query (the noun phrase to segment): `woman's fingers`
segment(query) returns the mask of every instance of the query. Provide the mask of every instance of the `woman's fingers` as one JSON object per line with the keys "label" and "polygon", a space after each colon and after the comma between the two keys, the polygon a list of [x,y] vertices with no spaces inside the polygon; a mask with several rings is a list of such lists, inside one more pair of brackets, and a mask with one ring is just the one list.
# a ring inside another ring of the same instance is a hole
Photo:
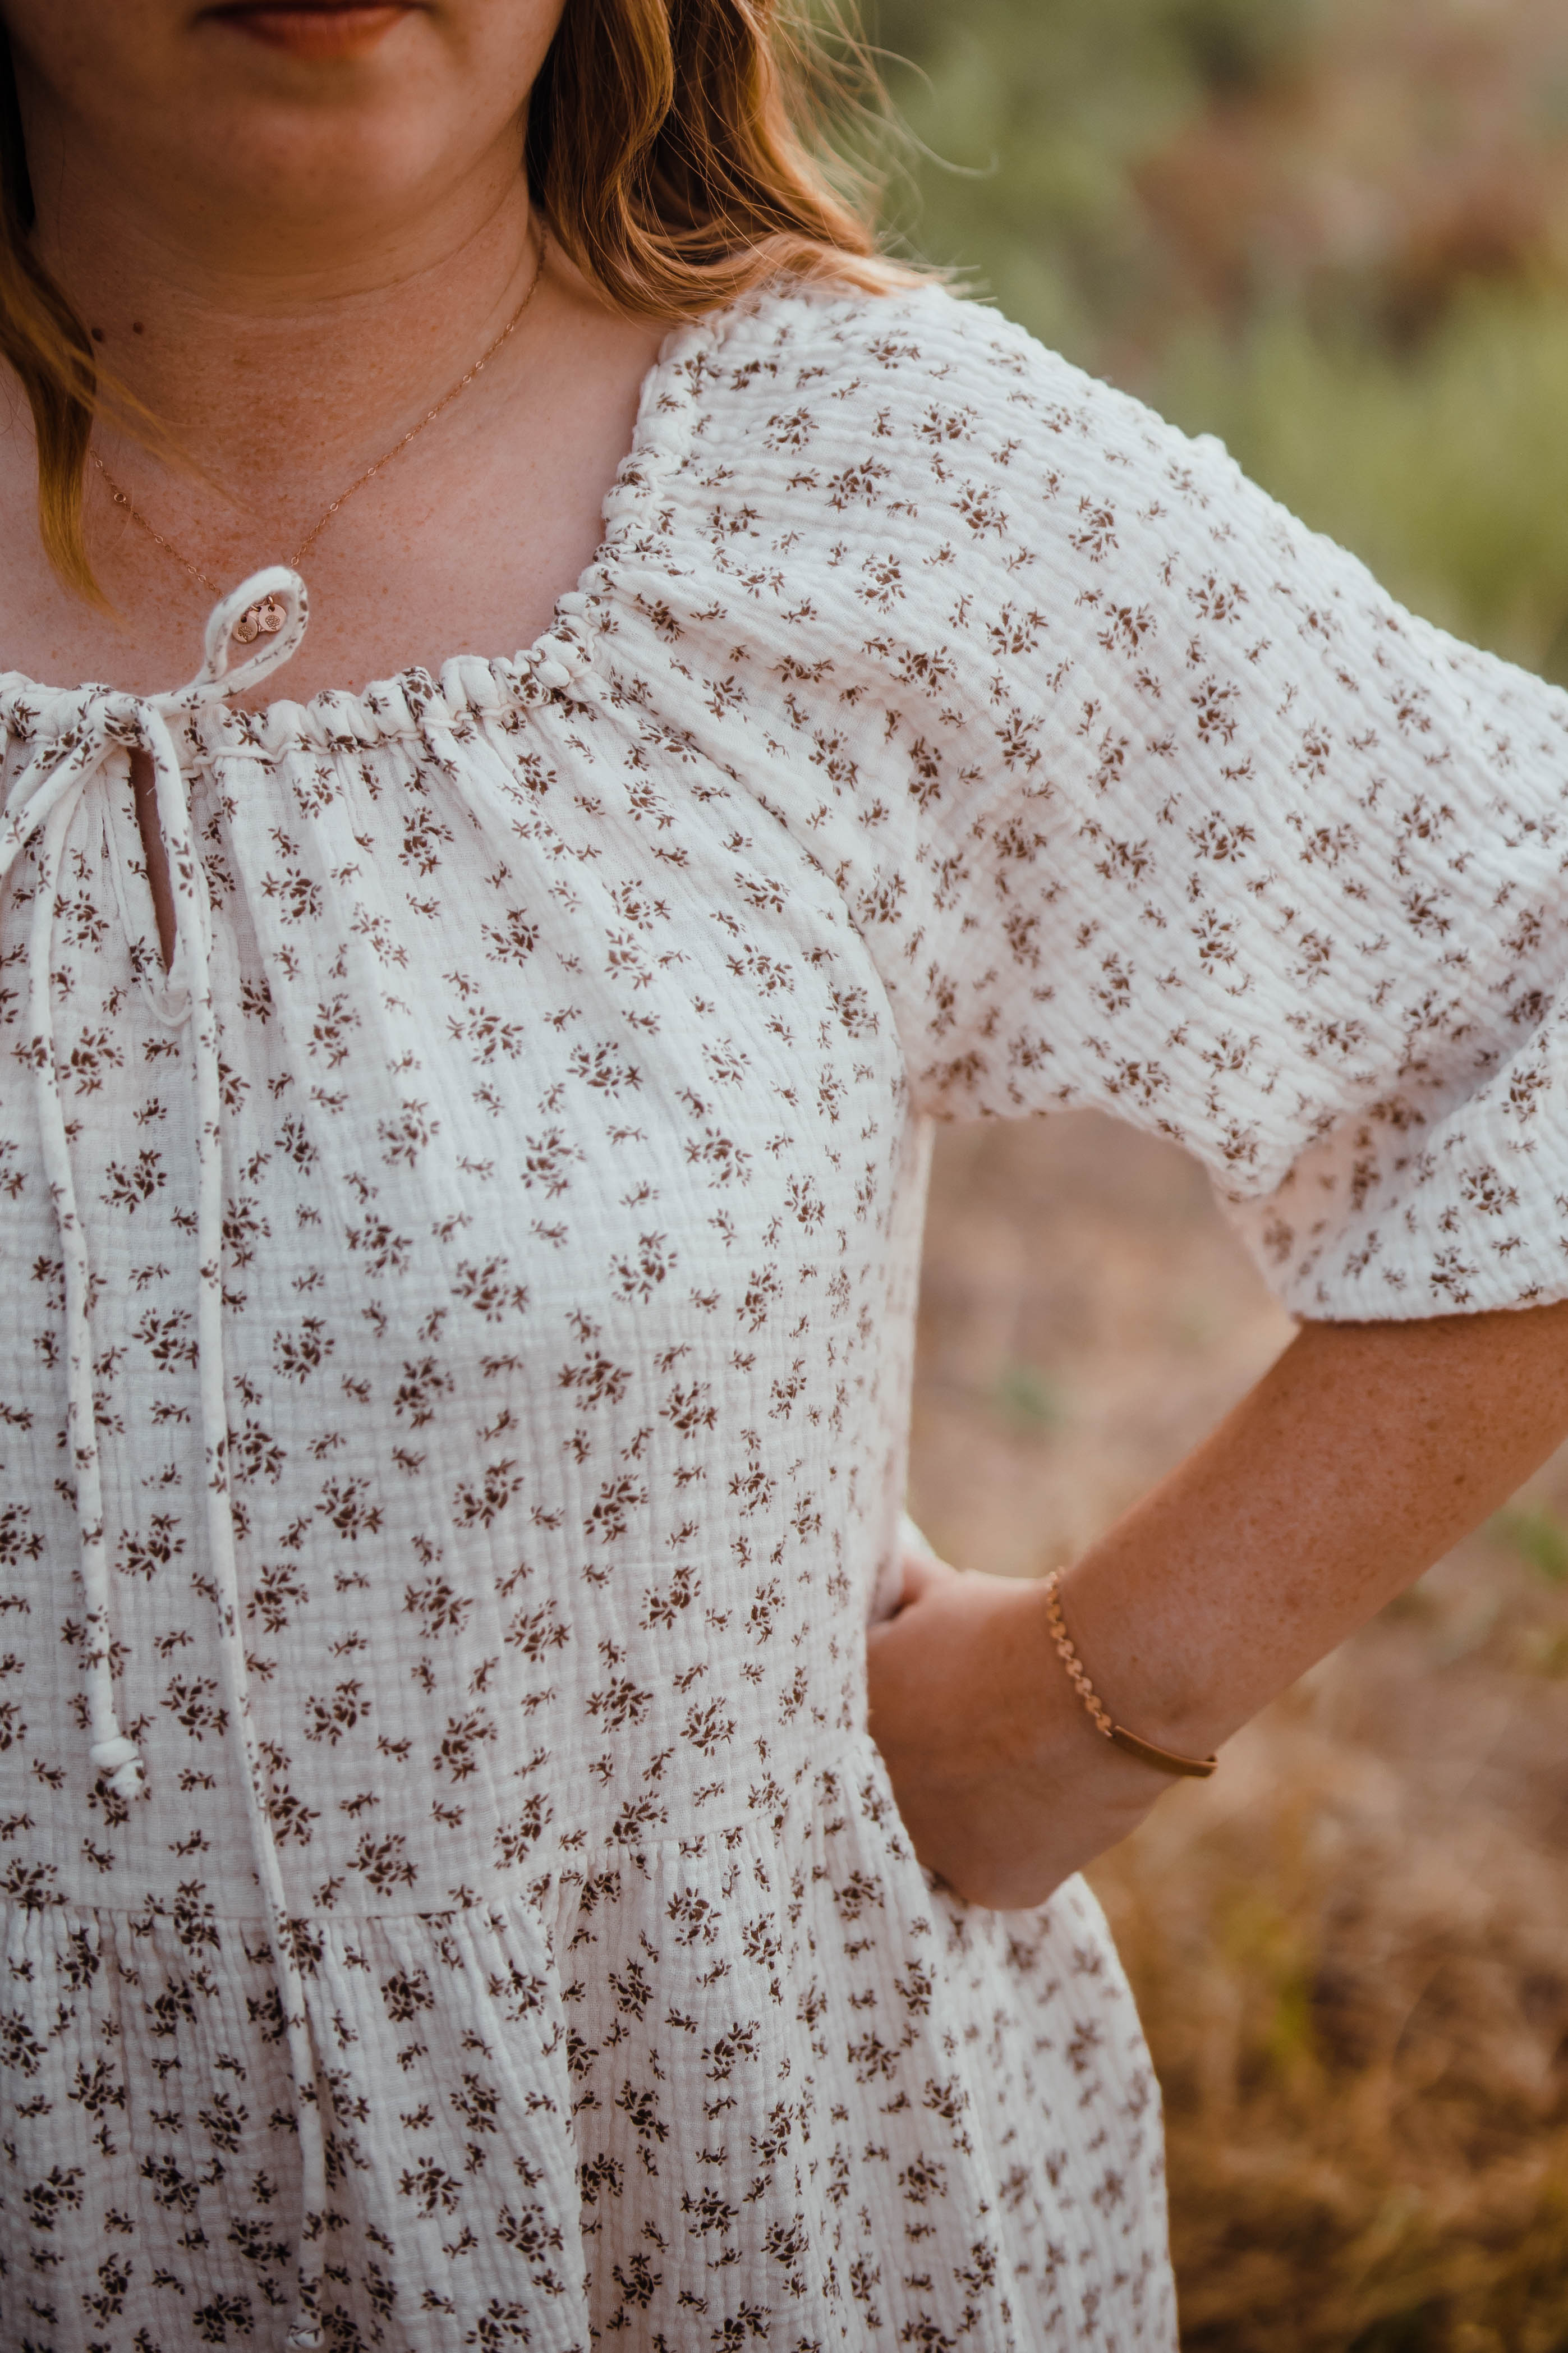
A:
{"label": "woman's fingers", "polygon": [[902,1583],[898,1615],[921,1602],[948,1581],[959,1581],[961,1573],[930,1552],[910,1549],[904,1552],[900,1562]]}

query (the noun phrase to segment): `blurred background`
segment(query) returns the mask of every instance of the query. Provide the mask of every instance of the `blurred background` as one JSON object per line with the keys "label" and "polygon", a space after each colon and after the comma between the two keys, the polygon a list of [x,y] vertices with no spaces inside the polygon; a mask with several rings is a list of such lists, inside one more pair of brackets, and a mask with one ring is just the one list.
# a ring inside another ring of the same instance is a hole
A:
{"label": "blurred background", "polygon": [[[868,23],[913,144],[902,151],[889,208],[910,243],[1079,363],[1140,394],[1189,429],[1218,431],[1248,470],[1311,523],[1355,547],[1404,600],[1448,627],[1568,684],[1568,8],[1542,0],[875,0]],[[1215,1784],[1183,1788],[1095,1875],[1136,1984],[1168,2102],[1174,2242],[1190,2353],[1563,2353],[1568,2339],[1568,1457],[1235,1744]],[[1069,1557],[1197,1439],[1271,1360],[1290,1331],[1215,1213],[1200,1174],[1178,1155],[1096,1117],[944,1134],[936,1168],[923,1301],[910,1508],[950,1558],[1026,1576]]]}

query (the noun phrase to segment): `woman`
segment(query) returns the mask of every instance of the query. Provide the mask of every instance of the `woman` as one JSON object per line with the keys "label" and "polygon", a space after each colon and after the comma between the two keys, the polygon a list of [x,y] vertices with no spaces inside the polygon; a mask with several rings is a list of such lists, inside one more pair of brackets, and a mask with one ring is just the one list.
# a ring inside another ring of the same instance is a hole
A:
{"label": "woman", "polygon": [[[1173,2342],[1155,2091],[1123,1980],[1078,1866],[1516,1484],[1568,1427],[1561,1048],[1563,697],[1408,618],[1230,468],[982,311],[886,269],[788,133],[765,13],[710,0],[435,0],[426,5],[2,0],[14,61],[3,288],[16,400],[2,443],[6,1084],[4,1582],[4,2342],[66,2353],[206,2345],[479,2346],[1158,2348]],[[1092,1102],[1165,1131],[1205,1159],[1305,1328],[1208,1447],[1050,1590],[944,1571],[897,1546],[928,1122]]]}

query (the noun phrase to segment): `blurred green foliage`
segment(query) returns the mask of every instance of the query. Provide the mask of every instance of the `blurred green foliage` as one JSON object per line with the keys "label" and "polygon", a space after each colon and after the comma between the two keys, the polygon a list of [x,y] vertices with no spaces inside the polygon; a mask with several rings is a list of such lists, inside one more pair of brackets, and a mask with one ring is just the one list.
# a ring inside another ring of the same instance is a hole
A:
{"label": "blurred green foliage", "polygon": [[1514,1504],[1497,1515],[1494,1525],[1501,1539],[1551,1584],[1568,1584],[1568,1527],[1557,1513],[1545,1504]]}
{"label": "blurred green foliage", "polygon": [[1300,53],[1312,19],[1312,0],[973,0],[959,10],[940,0],[868,0],[867,27],[879,49],[897,108],[918,146],[892,191],[890,216],[923,257],[978,280],[1002,310],[1072,358],[1092,364],[1112,331],[1139,332],[1143,311],[1158,303],[1160,272],[1132,180],[1140,161],[1194,116],[1213,90],[1254,88]]}
{"label": "blurred green foliage", "polygon": [[990,1393],[993,1409],[1006,1426],[1021,1436],[1037,1436],[1058,1431],[1068,1418],[1058,1385],[1047,1374],[1026,1361],[1007,1361],[998,1372]]}
{"label": "blurred green foliage", "polygon": [[[1496,0],[1475,60],[1437,36],[1466,31],[1454,0],[868,0],[867,24],[910,140],[895,159],[888,216],[910,243],[1070,358],[1133,389],[1187,429],[1218,432],[1247,470],[1312,525],[1353,547],[1401,599],[1460,634],[1568,682],[1568,284],[1560,220],[1546,217],[1568,183],[1568,45],[1530,0]],[[1292,143],[1302,217],[1280,219],[1280,189],[1266,185],[1271,145]],[[1339,207],[1352,259],[1311,249],[1312,222]],[[1466,73],[1481,91],[1468,124]],[[1318,123],[1334,151],[1311,152]]]}

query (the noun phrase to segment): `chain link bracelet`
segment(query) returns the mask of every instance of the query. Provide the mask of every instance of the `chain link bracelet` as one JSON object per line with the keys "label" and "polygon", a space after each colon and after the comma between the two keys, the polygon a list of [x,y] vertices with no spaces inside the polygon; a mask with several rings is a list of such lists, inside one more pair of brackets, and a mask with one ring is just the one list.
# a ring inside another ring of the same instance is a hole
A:
{"label": "chain link bracelet", "polygon": [[1059,1573],[1052,1572],[1046,1581],[1047,1612],[1054,1644],[1087,1712],[1100,1732],[1110,1743],[1144,1764],[1173,1776],[1206,1778],[1217,1769],[1217,1755],[1201,1758],[1185,1757],[1145,1741],[1114,1721],[1100,1699],[1067,1630],[1060,1607]]}

